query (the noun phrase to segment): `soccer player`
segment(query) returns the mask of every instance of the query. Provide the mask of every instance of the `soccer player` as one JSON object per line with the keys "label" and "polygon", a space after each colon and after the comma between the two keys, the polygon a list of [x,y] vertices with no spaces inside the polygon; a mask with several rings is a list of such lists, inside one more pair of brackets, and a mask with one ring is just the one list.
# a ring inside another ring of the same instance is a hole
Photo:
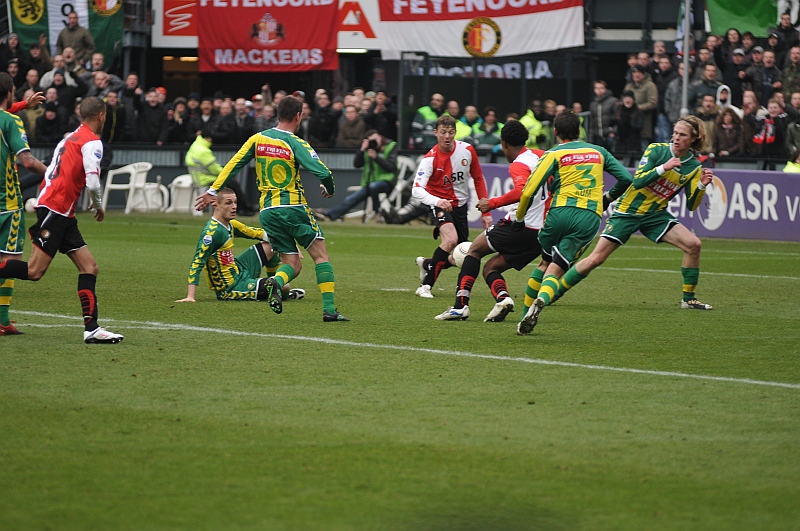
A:
{"label": "soccer player", "polygon": [[0,274],[8,277],[35,281],[42,278],[57,252],[65,253],[78,268],[78,293],[81,303],[85,329],[84,338],[85,343],[119,343],[124,337],[98,326],[97,298],[95,289],[98,271],[98,267],[81,234],[73,213],[84,186],[88,189],[91,199],[90,209],[95,209],[95,219],[100,223],[104,218],[104,210],[101,203],[100,164],[103,153],[103,147],[98,135],[102,132],[106,109],[105,103],[97,97],[87,97],[80,103],[81,124],[76,130],[65,137],[56,147],[52,161],[47,168],[43,185],[36,203],[37,222],[29,230],[33,245],[29,263],[17,260],[0,262]]}
{"label": "soccer player", "polygon": [[512,219],[524,186],[537,164],[542,151],[527,149],[526,144],[529,134],[527,128],[518,121],[514,120],[507,123],[501,132],[501,147],[510,165],[508,170],[515,187],[504,195],[490,199],[481,199],[475,207],[485,214],[494,209],[510,205],[509,212],[500,222],[493,225],[474,240],[461,268],[456,289],[455,304],[444,312],[436,316],[435,320],[465,320],[470,316],[469,303],[471,290],[479,271],[482,257],[495,253],[484,266],[483,276],[497,302],[483,322],[502,322],[508,314],[514,311],[514,301],[509,295],[502,273],[512,267],[519,271],[542,253],[538,240],[538,234],[543,224],[546,202],[548,195],[547,187],[542,187],[541,192],[535,196],[525,216],[525,231],[511,231]]}
{"label": "soccer player", "polygon": [[[477,154],[472,146],[465,142],[455,140],[456,128],[455,119],[445,113],[436,120],[434,131],[438,144],[429,150],[420,163],[412,188],[412,195],[429,207],[434,227],[433,234],[434,239],[441,237],[441,242],[431,258],[417,257],[416,262],[420,270],[420,279],[422,283],[416,291],[416,295],[423,298],[433,298],[431,290],[441,270],[452,266],[450,254],[456,245],[469,239],[467,204],[469,196],[469,180],[473,181],[479,200],[487,197],[487,190]],[[492,216],[485,212],[482,217],[483,228],[488,229],[492,224]]]}
{"label": "soccer player", "polygon": [[673,128],[672,143],[654,143],[649,145],[642,158],[631,185],[617,203],[613,214],[609,219],[597,245],[590,255],[573,266],[562,279],[562,292],[573,287],[607,259],[614,251],[627,242],[630,236],[638,230],[646,237],[656,243],[668,243],[684,251],[681,271],[683,279],[682,309],[712,310],[712,306],[696,299],[695,292],[699,277],[701,241],[666,210],[671,199],[683,189],[686,196],[687,207],[692,211],[700,206],[707,187],[714,177],[712,170],[702,168],[692,150],[699,151],[706,143],[706,131],[700,118],[691,115],[680,118]]}
{"label": "soccer player", "polygon": [[[196,302],[195,295],[202,271],[206,268],[209,288],[213,290],[219,300],[264,300],[268,297],[265,286],[266,278],[259,278],[263,267],[274,271],[280,262],[278,257],[269,244],[264,229],[247,226],[235,219],[237,213],[238,203],[235,191],[229,188],[224,188],[219,191],[213,214],[203,229],[189,270],[187,296],[175,302]],[[233,254],[234,236],[239,236],[260,241],[235,258]],[[306,293],[301,289],[287,289],[286,298],[291,299],[302,299]]]}
{"label": "soccer player", "polygon": [[281,264],[273,277],[266,280],[267,300],[275,313],[282,313],[281,289],[302,271],[298,244],[307,249],[315,264],[316,280],[322,294],[324,322],[350,321],[337,310],[334,303],[334,272],[329,260],[323,233],[307,204],[299,171],[301,166],[321,180],[321,192],[324,197],[331,197],[335,190],[332,173],[309,144],[295,135],[301,120],[302,102],[293,96],[286,96],[278,106],[278,123],[276,127],[251,136],[224,168],[207,192],[198,197],[195,206],[198,211],[212,203],[226,182],[255,158],[257,184],[261,192],[259,220],[263,229],[267,232],[271,246],[280,256]]}
{"label": "soccer player", "polygon": [[559,289],[559,280],[597,235],[603,209],[603,177],[605,170],[619,181],[612,191],[620,190],[631,182],[630,173],[605,148],[578,141],[580,133],[580,117],[571,111],[565,111],[555,117],[553,130],[560,144],[546,152],[529,178],[520,198],[515,220],[515,230],[524,230],[524,217],[532,203],[533,198],[549,179],[554,178],[550,187],[552,195],[551,206],[545,223],[539,235],[543,258],[548,262],[538,295],[517,326],[517,335],[527,335],[532,331],[542,310],[552,299]]}
{"label": "soccer player", "polygon": [[[37,175],[44,175],[46,167],[31,154],[22,120],[8,111],[12,103],[15,88],[11,76],[4,71],[0,75],[0,129],[3,141],[0,145],[0,159],[4,167],[5,185],[0,188],[0,264],[13,260],[19,260],[23,251],[25,226],[24,207],[17,168],[19,164]],[[0,336],[22,334],[10,320],[9,310],[15,284],[14,279],[4,273],[5,268],[0,265]],[[14,105],[17,108],[25,108],[26,103]]]}

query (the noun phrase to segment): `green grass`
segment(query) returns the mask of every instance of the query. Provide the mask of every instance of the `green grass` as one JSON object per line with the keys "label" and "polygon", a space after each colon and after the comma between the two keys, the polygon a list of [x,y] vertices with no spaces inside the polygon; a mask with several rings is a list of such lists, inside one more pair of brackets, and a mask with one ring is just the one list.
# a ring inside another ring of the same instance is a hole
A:
{"label": "green grass", "polygon": [[444,271],[430,301],[416,298],[417,270],[413,258],[434,250],[429,227],[329,223],[324,225],[336,278],[337,305],[352,323],[324,323],[310,259],[294,284],[309,291],[305,300],[287,303],[278,317],[263,303],[219,302],[202,286],[196,304],[174,304],[185,295],[187,268],[204,220],[196,217],[112,214],[100,225],[81,215],[81,228],[99,264],[100,323],[126,335],[119,345],[83,345],[74,265],[61,255],[41,283],[17,282],[11,314],[26,335],[0,338],[0,529],[477,529],[793,529],[800,523],[800,340],[797,317],[800,276],[798,244],[706,239],[698,297],[715,305],[714,312],[680,311],[680,251],[635,238],[544,315],[529,338],[514,335],[528,270],[505,275],[519,308],[506,323],[482,323],[493,302],[484,283],[475,283],[469,322],[436,322],[432,317],[451,305],[457,270]]}

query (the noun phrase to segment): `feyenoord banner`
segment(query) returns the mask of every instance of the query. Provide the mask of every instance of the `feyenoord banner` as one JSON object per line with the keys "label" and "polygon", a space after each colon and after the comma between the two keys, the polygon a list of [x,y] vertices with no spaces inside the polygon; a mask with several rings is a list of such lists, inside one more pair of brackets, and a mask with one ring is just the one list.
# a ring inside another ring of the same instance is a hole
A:
{"label": "feyenoord banner", "polygon": [[58,0],[9,0],[10,30],[19,34],[21,46],[27,51],[32,44],[39,42],[39,36],[43,34],[47,37],[51,54],[55,53],[56,42],[59,34],[66,26],[69,13],[73,11],[77,12],[79,25],[89,29],[94,39],[97,51],[104,53],[106,66],[114,63],[114,53],[121,54],[124,17],[122,8],[123,0],[71,0],[67,2]]}
{"label": "feyenoord banner", "polygon": [[381,23],[381,49],[385,57],[395,55],[400,52],[424,52],[437,57],[478,57],[482,58],[529,54],[584,45],[583,0],[379,0]]}
{"label": "feyenoord banner", "polygon": [[338,68],[337,39],[337,24],[338,0],[199,0],[197,10],[199,59],[201,72],[236,71],[289,71],[334,70]]}

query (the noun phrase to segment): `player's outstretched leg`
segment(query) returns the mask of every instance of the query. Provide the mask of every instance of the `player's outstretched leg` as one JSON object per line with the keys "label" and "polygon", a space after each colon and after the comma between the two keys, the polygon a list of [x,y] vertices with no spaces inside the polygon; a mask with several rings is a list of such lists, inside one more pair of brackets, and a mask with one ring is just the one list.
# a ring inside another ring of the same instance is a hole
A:
{"label": "player's outstretched leg", "polygon": [[282,313],[282,287],[276,279],[276,277],[271,277],[264,280],[264,288],[266,291],[266,299],[272,311],[277,314]]}
{"label": "player's outstretched leg", "polygon": [[544,275],[544,271],[535,267],[528,280],[526,287],[523,306],[523,315],[526,314],[531,305],[538,295]]}
{"label": "player's outstretched leg", "polygon": [[322,295],[323,305],[323,322],[342,322],[351,320],[338,312],[335,306],[334,299],[335,285],[333,268],[330,262],[322,262],[315,265],[316,280]]}
{"label": "player's outstretched leg", "polygon": [[545,301],[541,298],[536,298],[517,326],[517,335],[528,335],[538,323],[539,316],[545,305]]}
{"label": "player's outstretched leg", "polygon": [[78,294],[81,304],[85,330],[83,336],[84,342],[88,344],[113,344],[121,342],[124,338],[121,334],[114,333],[98,325],[97,321],[98,317],[98,313],[96,291],[96,275],[84,273],[80,273],[78,279]]}
{"label": "player's outstretched leg", "polygon": [[508,314],[514,311],[514,302],[508,294],[507,285],[502,275],[498,271],[493,271],[486,276],[486,282],[495,298],[496,302],[494,306],[484,320],[484,322],[503,322]]}
{"label": "player's outstretched leg", "polygon": [[695,294],[696,288],[699,278],[699,268],[692,268],[682,267],[681,271],[683,278],[683,297],[681,305],[682,309],[712,310],[714,308],[709,304],[703,303],[696,298]]}

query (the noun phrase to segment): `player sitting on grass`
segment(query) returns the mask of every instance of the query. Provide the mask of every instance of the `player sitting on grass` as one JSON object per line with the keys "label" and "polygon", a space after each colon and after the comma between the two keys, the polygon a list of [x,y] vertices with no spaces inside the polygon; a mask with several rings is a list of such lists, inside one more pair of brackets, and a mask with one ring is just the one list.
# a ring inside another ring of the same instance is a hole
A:
{"label": "player sitting on grass", "polygon": [[493,225],[477,237],[471,245],[468,254],[464,259],[456,289],[455,305],[435,317],[436,320],[466,320],[470,313],[468,306],[471,290],[479,271],[482,257],[495,253],[484,266],[483,276],[497,302],[483,322],[502,322],[509,313],[514,311],[514,301],[509,295],[502,273],[512,267],[519,271],[542,253],[538,240],[538,234],[543,222],[548,192],[546,186],[535,197],[525,216],[525,231],[511,231],[512,221],[520,196],[528,178],[538,162],[541,150],[530,150],[525,145],[529,135],[525,126],[517,120],[507,122],[501,133],[501,146],[510,165],[508,170],[515,187],[504,195],[490,199],[480,199],[476,206],[484,214],[496,208],[511,205],[509,212],[500,222]]}
{"label": "player sitting on grass", "polygon": [[[265,285],[266,278],[259,278],[263,267],[274,273],[280,263],[278,255],[274,253],[266,239],[266,234],[263,229],[246,226],[235,219],[237,212],[237,199],[234,191],[229,188],[222,188],[219,192],[213,215],[204,227],[189,271],[187,297],[175,302],[194,302],[201,273],[206,267],[209,286],[215,293],[219,300],[267,300],[267,292]],[[233,254],[234,235],[263,241],[254,245],[235,258]],[[302,299],[306,292],[301,289],[290,289],[288,283],[284,288],[284,299]]]}

